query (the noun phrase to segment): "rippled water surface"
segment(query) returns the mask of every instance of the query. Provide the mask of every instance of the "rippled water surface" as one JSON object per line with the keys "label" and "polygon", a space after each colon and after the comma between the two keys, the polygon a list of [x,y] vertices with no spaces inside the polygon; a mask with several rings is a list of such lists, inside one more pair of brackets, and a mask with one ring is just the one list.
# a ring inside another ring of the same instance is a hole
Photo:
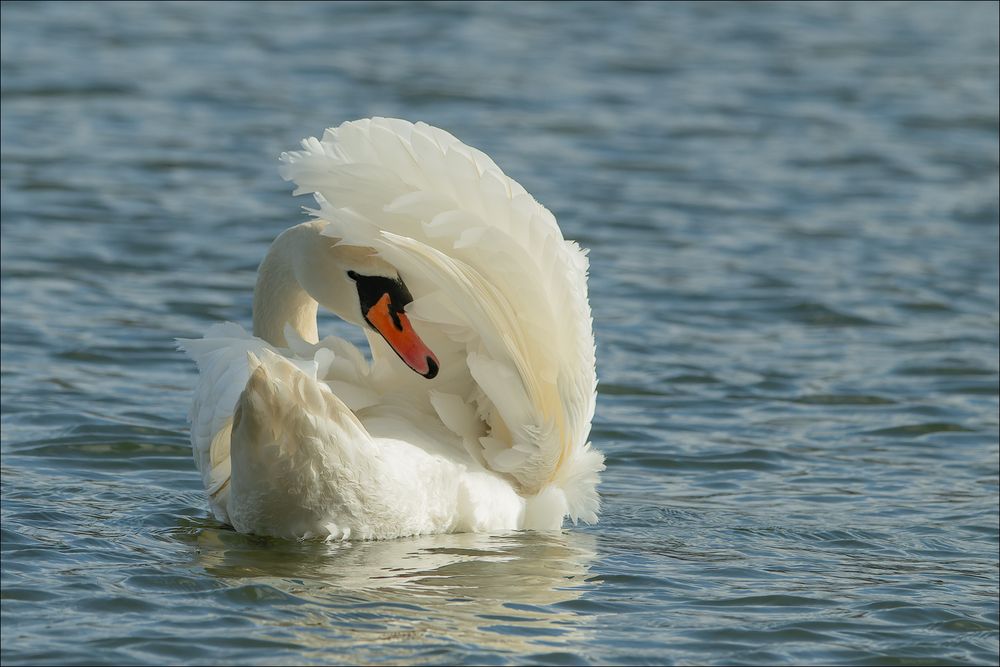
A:
{"label": "rippled water surface", "polygon": [[[997,663],[998,655],[998,4],[238,4],[2,4],[2,656],[4,664],[213,662],[598,663]],[[214,321],[248,322],[255,269],[271,238],[302,216],[276,169],[276,154],[340,121],[375,114],[426,120],[483,149],[556,214],[567,236],[589,247],[601,386],[592,440],[608,456],[601,523],[553,534],[457,535],[338,546],[243,537],[210,518],[189,451],[186,412],[196,369],[173,349],[173,338],[198,335]]]}

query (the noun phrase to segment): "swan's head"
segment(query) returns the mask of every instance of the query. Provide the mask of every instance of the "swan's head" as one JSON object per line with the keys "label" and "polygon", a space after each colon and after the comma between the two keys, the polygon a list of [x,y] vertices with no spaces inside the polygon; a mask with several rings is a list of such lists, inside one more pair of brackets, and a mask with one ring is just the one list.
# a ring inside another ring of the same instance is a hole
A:
{"label": "swan's head", "polygon": [[336,244],[336,239],[327,239],[331,243],[326,245],[321,257],[311,256],[296,267],[297,278],[304,289],[321,305],[350,323],[372,330],[380,335],[406,365],[421,376],[430,379],[436,376],[440,367],[436,356],[416,333],[405,312],[405,308],[414,298],[395,268],[380,258],[369,248]]}

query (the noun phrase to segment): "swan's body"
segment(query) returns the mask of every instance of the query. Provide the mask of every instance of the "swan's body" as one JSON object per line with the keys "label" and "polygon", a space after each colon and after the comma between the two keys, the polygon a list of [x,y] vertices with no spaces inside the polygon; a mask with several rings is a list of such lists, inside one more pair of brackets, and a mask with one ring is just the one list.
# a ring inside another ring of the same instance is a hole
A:
{"label": "swan's body", "polygon": [[[216,517],[240,531],[274,536],[377,539],[429,533],[559,528],[565,516],[593,523],[599,506],[596,486],[604,458],[587,443],[594,406],[594,345],[586,287],[586,257],[575,243],[565,242],[552,215],[484,155],[437,128],[391,119],[350,122],[303,143],[304,151],[282,155],[284,177],[299,184],[296,194],[313,192],[319,205],[314,220],[288,229],[275,241],[261,265],[254,295],[254,336],[232,323],[216,325],[202,339],[181,342],[199,366],[200,376],[191,413],[194,454]],[[333,336],[317,341],[316,315],[319,304],[364,329],[371,348],[371,364],[354,345]]]}

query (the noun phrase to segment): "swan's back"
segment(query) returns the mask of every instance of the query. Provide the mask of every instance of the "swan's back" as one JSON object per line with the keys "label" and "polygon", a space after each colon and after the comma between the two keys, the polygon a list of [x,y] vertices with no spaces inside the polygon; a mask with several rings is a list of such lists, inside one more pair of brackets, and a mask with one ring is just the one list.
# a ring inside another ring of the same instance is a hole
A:
{"label": "swan's back", "polygon": [[565,496],[566,511],[575,520],[595,521],[599,503],[595,488],[604,457],[587,443],[594,411],[596,380],[591,313],[586,290],[587,257],[576,243],[565,241],[552,214],[485,155],[438,128],[394,119],[377,118],[346,123],[325,133],[322,139],[304,139],[302,151],[282,154],[283,176],[297,184],[296,194],[314,193],[320,209],[311,212],[329,223],[327,233],[349,244],[371,247],[398,270],[416,298],[406,310],[410,317],[444,332],[464,354],[473,388],[466,396],[433,391],[431,401],[443,422],[461,435],[468,435],[469,410],[491,427],[475,437],[476,454],[488,467],[513,479],[526,496],[557,487]]}

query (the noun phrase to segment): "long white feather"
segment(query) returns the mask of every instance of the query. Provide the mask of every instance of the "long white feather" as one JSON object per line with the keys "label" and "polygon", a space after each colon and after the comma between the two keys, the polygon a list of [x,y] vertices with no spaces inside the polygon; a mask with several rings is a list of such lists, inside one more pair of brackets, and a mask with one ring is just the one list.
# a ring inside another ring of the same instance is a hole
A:
{"label": "long white feather", "polygon": [[313,213],[329,223],[328,234],[350,244],[371,247],[397,268],[418,299],[411,308],[414,317],[438,326],[465,347],[471,373],[479,389],[459,399],[478,406],[478,413],[492,420],[490,434],[481,438],[482,457],[497,471],[513,476],[524,493],[535,494],[554,484],[564,489],[570,517],[593,521],[598,507],[597,474],[603,467],[603,457],[587,443],[595,403],[594,342],[586,285],[588,260],[577,244],[565,241],[553,216],[483,153],[464,144],[445,131],[420,123],[377,118],[346,123],[325,133],[323,139],[303,140],[303,151],[282,154],[282,176],[297,183],[296,193],[314,193],[320,208]]}

